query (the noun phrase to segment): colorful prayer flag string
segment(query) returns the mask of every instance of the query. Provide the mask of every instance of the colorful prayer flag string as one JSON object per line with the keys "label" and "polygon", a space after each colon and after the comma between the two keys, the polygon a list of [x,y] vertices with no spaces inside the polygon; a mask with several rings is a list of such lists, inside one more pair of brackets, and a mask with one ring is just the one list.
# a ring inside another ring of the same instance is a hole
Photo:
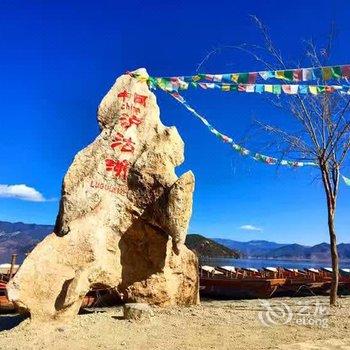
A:
{"label": "colorful prayer flag string", "polygon": [[189,88],[214,89],[220,90],[226,92],[230,92],[263,93],[269,93],[279,95],[283,93],[288,95],[305,94],[319,95],[320,94],[328,94],[338,92],[342,94],[350,94],[350,86],[346,85],[324,85],[278,84],[243,84],[221,83],[193,82],[189,83],[179,80],[168,81],[163,79],[156,79],[152,82],[154,87],[158,86],[162,89],[170,92],[182,90],[188,90]]}
{"label": "colorful prayer flag string", "polygon": [[223,134],[213,127],[208,121],[208,120],[201,115],[189,105],[183,97],[177,92],[170,92],[166,91],[179,102],[188,110],[200,120],[209,130],[212,133],[225,143],[231,144],[232,148],[243,156],[248,156],[256,161],[259,161],[271,165],[279,165],[292,167],[313,166],[318,166],[318,164],[314,162],[304,162],[281,159],[253,152],[236,143],[232,138],[228,136]]}
{"label": "colorful prayer flag string", "polygon": [[275,79],[294,82],[305,82],[321,80],[323,81],[344,79],[349,80],[350,78],[350,64],[346,65],[342,65],[318,67],[301,68],[280,70],[236,73],[214,74],[198,74],[191,76],[158,77],[154,79],[164,79],[170,81],[178,79],[187,82],[202,82],[206,81],[213,82],[232,82],[244,84],[254,84],[259,79],[267,80],[271,79]]}
{"label": "colorful prayer flag string", "polygon": [[[279,165],[292,167],[315,166],[319,165],[315,162],[304,162],[281,159],[253,152],[236,143],[231,137],[223,134],[213,127],[207,120],[188,104],[184,98],[179,94],[178,89],[184,90],[188,89],[189,83],[185,81],[185,77],[178,77],[170,78],[172,82],[164,82],[163,78],[148,78],[129,73],[132,76],[141,81],[147,82],[150,87],[155,89],[158,86],[164,91],[168,93],[201,121],[209,130],[212,133],[225,143],[231,144],[232,148],[243,156],[247,156],[255,160],[271,165]],[[334,85],[312,85],[282,84],[278,85],[264,84],[226,84],[204,83],[196,83],[192,82],[191,84],[197,84],[203,89],[220,87],[223,91],[234,91],[257,92],[262,92],[281,93],[282,91],[287,94],[306,93],[316,94],[321,93],[328,93],[338,91],[342,93],[350,94],[350,86]],[[350,78],[350,66],[339,66],[339,70],[331,67],[320,67],[325,71],[329,72],[327,76],[341,76],[340,72],[342,72],[342,77],[345,77],[344,72],[347,74],[346,79]],[[350,178],[341,175],[346,185],[350,187]],[[283,71],[275,71],[278,76],[282,77],[284,73],[280,73]],[[178,87],[175,90],[173,87],[174,85]],[[294,75],[296,70],[292,70]],[[250,73],[244,73],[248,75],[248,79]],[[243,86],[243,90],[238,89]],[[302,68],[302,75],[304,73]]]}

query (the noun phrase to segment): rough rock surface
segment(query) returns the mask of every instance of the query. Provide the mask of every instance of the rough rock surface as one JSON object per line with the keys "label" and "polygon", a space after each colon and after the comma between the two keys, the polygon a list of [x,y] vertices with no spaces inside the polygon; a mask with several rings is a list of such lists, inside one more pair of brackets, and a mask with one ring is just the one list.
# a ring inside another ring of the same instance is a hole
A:
{"label": "rough rock surface", "polygon": [[[192,209],[192,198],[194,187],[194,176],[190,171],[178,178],[173,169],[184,161],[184,144],[175,127],[165,127],[161,122],[155,96],[149,89],[145,81],[126,74],[118,78],[114,85],[103,99],[98,110],[98,120],[101,132],[94,142],[78,153],[64,178],[59,211],[54,231],[39,244],[26,259],[13,280],[8,284],[8,297],[21,308],[30,312],[32,318],[37,320],[69,318],[77,313],[84,296],[93,285],[102,285],[114,288],[123,300],[128,302],[144,302],[161,306],[174,305],[188,305],[198,303],[198,287],[197,258],[184,244]],[[148,76],[145,68],[136,71],[139,75]]]}
{"label": "rough rock surface", "polygon": [[136,320],[149,319],[149,318],[154,316],[154,313],[152,309],[148,304],[144,303],[126,303],[123,308],[123,313],[124,319],[132,320]]}

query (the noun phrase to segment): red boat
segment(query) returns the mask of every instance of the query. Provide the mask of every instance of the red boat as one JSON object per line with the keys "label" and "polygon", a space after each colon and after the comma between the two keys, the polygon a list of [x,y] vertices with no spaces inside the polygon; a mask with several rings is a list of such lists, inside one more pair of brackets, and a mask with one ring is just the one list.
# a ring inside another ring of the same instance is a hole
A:
{"label": "red boat", "polygon": [[[202,296],[214,298],[236,299],[257,298],[269,298],[273,296],[284,296],[326,294],[330,292],[332,277],[332,268],[314,269],[303,269],[305,270],[283,268],[267,267],[263,269],[247,268],[240,268],[229,266],[214,267],[210,266],[201,266],[199,271],[200,275],[200,292]],[[115,305],[121,302],[120,298],[112,290],[100,285],[95,285],[85,297],[82,304],[82,308]],[[15,305],[9,301],[6,295],[6,285],[10,279],[17,272],[18,266],[14,264],[17,257],[13,256],[11,264],[4,264],[7,266],[0,271],[0,313],[15,311]],[[350,294],[350,269],[340,269],[339,274],[339,294]]]}
{"label": "red boat", "polygon": [[5,313],[14,311],[15,308],[13,303],[9,301],[6,295],[6,283],[1,281],[0,282],[0,313]]}
{"label": "red boat", "polygon": [[[200,291],[202,296],[214,298],[226,298],[230,299],[251,298],[268,298],[274,296],[286,296],[323,295],[328,295],[330,290],[332,281],[332,271],[328,269],[306,269],[302,270],[296,269],[272,268],[265,268],[261,270],[250,268],[238,268],[227,266],[218,267],[204,266],[200,266]],[[340,271],[339,294],[350,294],[350,270],[348,274],[341,270]]]}

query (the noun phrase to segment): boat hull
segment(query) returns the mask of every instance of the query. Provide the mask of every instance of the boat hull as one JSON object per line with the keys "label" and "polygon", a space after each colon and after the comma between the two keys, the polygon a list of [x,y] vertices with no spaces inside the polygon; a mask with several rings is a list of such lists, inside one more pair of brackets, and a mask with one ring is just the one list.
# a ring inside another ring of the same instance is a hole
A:
{"label": "boat hull", "polygon": [[268,298],[272,297],[279,287],[285,283],[285,279],[229,279],[223,278],[219,279],[209,278],[200,278],[200,292],[202,296],[206,297],[227,299],[260,298]]}

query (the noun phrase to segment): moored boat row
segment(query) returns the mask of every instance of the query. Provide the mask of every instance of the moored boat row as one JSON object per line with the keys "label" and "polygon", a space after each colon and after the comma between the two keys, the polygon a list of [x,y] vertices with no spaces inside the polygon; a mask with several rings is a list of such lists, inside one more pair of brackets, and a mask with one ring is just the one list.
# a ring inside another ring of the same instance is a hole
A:
{"label": "moored boat row", "polygon": [[[230,266],[212,266],[204,265],[200,267],[200,290],[202,296],[217,298],[268,298],[274,296],[314,295],[319,294],[324,295],[329,293],[331,287],[332,277],[332,268],[322,268],[318,269],[312,268],[298,269],[286,268],[266,267],[261,269],[251,268],[242,268]],[[350,269],[340,269],[339,272],[340,277],[339,282],[339,294],[350,294]]]}
{"label": "moored boat row", "polygon": [[[199,267],[200,283],[200,292],[202,296],[214,298],[236,299],[257,298],[269,298],[273,296],[298,296],[322,294],[328,294],[331,288],[332,276],[332,268],[327,267],[318,269],[313,268],[297,269],[293,268],[267,267],[261,269],[251,268],[244,268],[229,266],[212,266],[204,265]],[[12,259],[12,264],[0,264],[0,313],[15,311],[15,305],[9,301],[6,295],[6,285],[19,268],[15,263],[15,259]],[[81,307],[91,307],[105,305],[112,305],[118,302],[113,292],[101,286],[95,286],[85,297]],[[339,294],[350,294],[350,269],[339,269]]]}

